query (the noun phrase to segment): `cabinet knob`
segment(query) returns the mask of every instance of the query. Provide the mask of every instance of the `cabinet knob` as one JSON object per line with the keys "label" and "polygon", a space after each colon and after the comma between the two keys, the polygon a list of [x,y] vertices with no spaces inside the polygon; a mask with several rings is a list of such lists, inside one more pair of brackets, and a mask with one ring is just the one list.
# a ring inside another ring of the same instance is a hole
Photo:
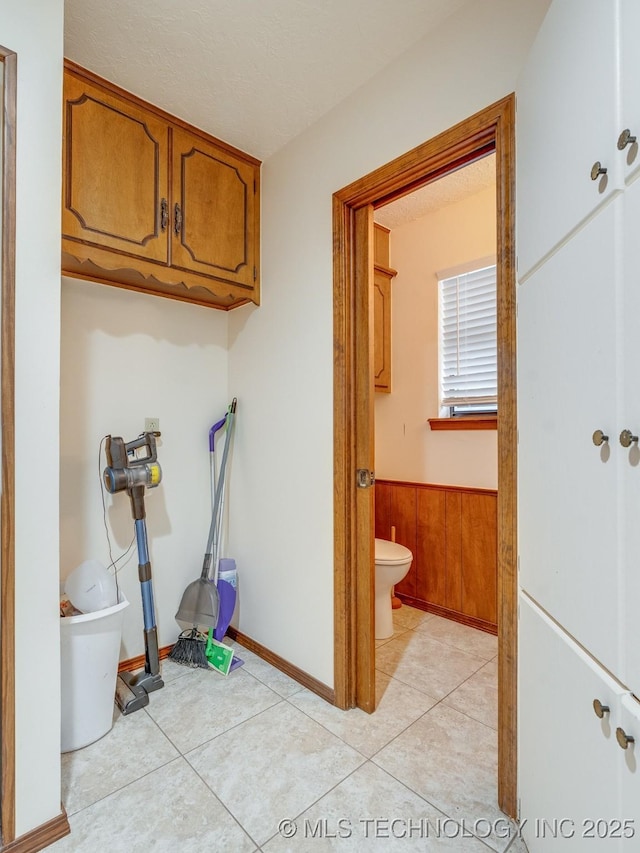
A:
{"label": "cabinet knob", "polygon": [[621,432],[619,437],[620,443],[623,447],[628,448],[633,443],[638,441],[638,435],[633,435],[631,431],[626,429]]}
{"label": "cabinet knob", "polygon": [[628,145],[636,143],[636,136],[632,135],[629,129],[624,129],[620,134],[617,143],[617,148],[622,151]]}
{"label": "cabinet knob", "polygon": [[610,707],[606,705],[603,705],[599,699],[593,699],[593,706],[596,716],[601,719],[607,714],[610,712]]}
{"label": "cabinet knob", "polygon": [[631,743],[632,745],[635,741],[635,738],[629,735],[628,736],[620,726],[616,730],[616,738],[618,743],[621,748],[626,750]]}
{"label": "cabinet knob", "polygon": [[597,161],[593,164],[590,175],[592,180],[595,181],[599,176],[607,174],[607,169],[601,165],[600,161]]}
{"label": "cabinet knob", "polygon": [[609,440],[609,436],[605,434],[599,429],[593,432],[592,439],[594,446],[600,446]]}

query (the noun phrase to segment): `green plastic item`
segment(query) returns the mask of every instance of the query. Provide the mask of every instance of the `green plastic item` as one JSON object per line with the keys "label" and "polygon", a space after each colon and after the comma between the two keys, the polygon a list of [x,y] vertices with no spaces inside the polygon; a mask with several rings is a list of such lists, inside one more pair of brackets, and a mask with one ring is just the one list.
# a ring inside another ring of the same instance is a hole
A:
{"label": "green plastic item", "polygon": [[210,666],[225,676],[229,674],[234,653],[233,648],[218,641],[213,638],[213,629],[209,629],[205,653]]}

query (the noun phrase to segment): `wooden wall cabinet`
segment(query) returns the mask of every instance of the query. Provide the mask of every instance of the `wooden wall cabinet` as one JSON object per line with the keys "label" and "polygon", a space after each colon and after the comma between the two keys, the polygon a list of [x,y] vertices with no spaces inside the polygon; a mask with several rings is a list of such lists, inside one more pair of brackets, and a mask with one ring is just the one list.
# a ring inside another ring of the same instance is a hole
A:
{"label": "wooden wall cabinet", "polygon": [[373,281],[374,323],[374,387],[376,391],[391,393],[391,283],[397,272],[389,267],[389,230],[374,222],[374,277]]}
{"label": "wooden wall cabinet", "polygon": [[249,302],[259,303],[259,161],[161,111],[66,60],[64,76],[63,194],[62,203],[62,270],[65,274],[225,309]]}
{"label": "wooden wall cabinet", "polygon": [[395,587],[395,592],[409,604],[493,633],[497,631],[497,492],[489,490],[386,481],[377,481],[375,487],[375,534],[377,538],[391,539],[391,528],[395,526],[395,540],[409,548],[414,556],[412,567],[403,581]]}

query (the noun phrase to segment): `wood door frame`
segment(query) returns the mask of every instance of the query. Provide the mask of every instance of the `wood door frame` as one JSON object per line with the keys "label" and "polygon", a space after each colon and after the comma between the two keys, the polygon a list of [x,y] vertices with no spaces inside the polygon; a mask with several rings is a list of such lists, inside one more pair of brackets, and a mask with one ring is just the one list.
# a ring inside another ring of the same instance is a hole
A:
{"label": "wood door frame", "polygon": [[15,521],[15,368],[15,246],[16,224],[16,115],[17,93],[17,54],[0,45],[0,61],[3,65],[2,106],[4,116],[2,146],[0,157],[2,196],[1,294],[1,370],[0,374],[2,442],[1,477],[2,484],[0,546],[0,651],[0,828],[2,843],[6,845],[15,839]]}
{"label": "wood door frame", "polygon": [[396,199],[494,151],[496,155],[498,369],[498,799],[502,811],[515,818],[517,810],[517,502],[516,348],[515,173],[515,97],[513,93],[398,158],[333,194],[334,290],[334,608],[335,634],[334,677],[336,704],[342,708],[359,707],[372,712],[375,707],[375,659],[373,593],[373,496],[363,501],[361,495],[374,491],[356,488],[356,468],[366,467],[373,454],[374,431],[373,406],[366,403],[373,397],[371,321],[372,301],[369,296],[373,272],[372,208]]}

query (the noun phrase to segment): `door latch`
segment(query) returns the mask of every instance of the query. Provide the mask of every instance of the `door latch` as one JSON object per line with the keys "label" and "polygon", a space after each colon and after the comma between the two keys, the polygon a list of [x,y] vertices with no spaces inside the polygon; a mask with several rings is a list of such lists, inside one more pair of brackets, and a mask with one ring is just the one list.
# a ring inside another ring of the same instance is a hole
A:
{"label": "door latch", "polygon": [[357,488],[368,488],[374,485],[375,479],[374,472],[368,469],[357,469]]}

